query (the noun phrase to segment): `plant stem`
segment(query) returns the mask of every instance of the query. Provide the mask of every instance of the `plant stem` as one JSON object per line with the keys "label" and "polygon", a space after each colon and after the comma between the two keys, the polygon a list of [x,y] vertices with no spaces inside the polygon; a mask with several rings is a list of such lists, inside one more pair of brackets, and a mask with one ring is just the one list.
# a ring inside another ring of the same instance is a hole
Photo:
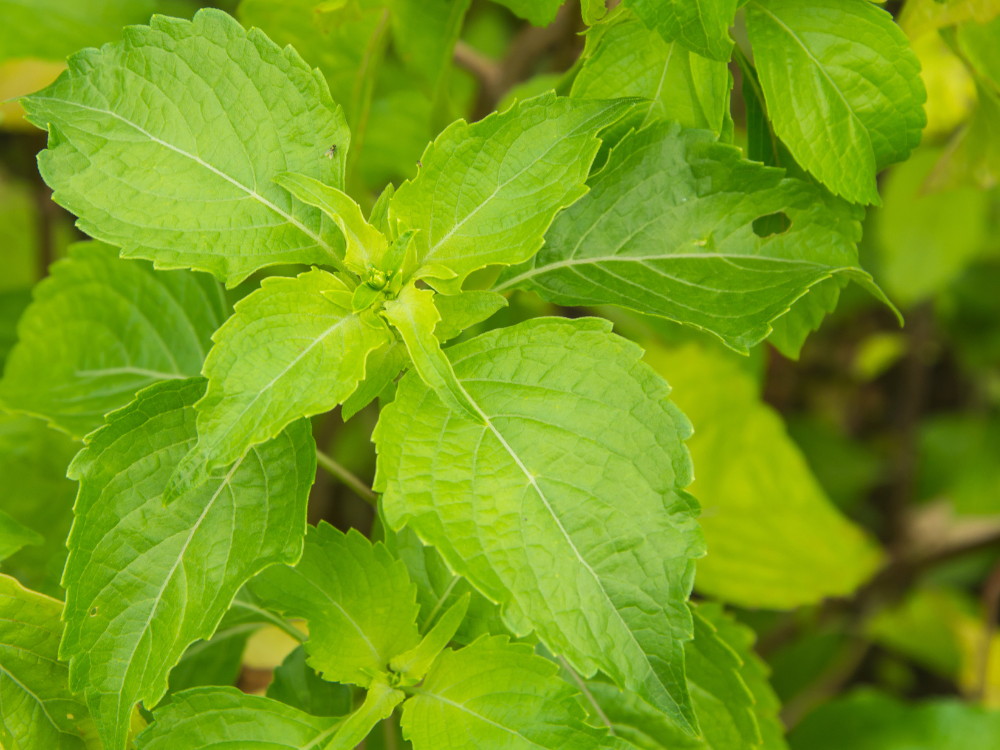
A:
{"label": "plant stem", "polygon": [[568,664],[564,657],[560,656],[558,658],[563,667],[572,675],[574,680],[595,711],[597,715],[607,727],[611,736],[615,736],[615,732],[612,724],[607,716],[596,700],[593,695],[577,672]]}
{"label": "plant stem", "polygon": [[350,488],[363,499],[375,507],[377,502],[377,494],[362,482],[353,474],[329,456],[317,449],[317,463],[334,477]]}

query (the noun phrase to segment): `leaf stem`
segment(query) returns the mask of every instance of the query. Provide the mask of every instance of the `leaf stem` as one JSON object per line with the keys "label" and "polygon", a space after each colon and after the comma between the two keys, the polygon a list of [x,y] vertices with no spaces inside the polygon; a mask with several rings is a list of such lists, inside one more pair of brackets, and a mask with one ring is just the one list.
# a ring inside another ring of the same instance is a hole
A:
{"label": "leaf stem", "polygon": [[597,715],[607,727],[611,736],[615,736],[614,727],[601,707],[578,673],[570,666],[563,656],[558,656],[558,659],[562,665],[572,676],[574,680],[595,711]]}
{"label": "leaf stem", "polygon": [[377,502],[377,494],[353,474],[328,455],[317,449],[317,463],[334,477],[350,488],[360,497],[375,506]]}

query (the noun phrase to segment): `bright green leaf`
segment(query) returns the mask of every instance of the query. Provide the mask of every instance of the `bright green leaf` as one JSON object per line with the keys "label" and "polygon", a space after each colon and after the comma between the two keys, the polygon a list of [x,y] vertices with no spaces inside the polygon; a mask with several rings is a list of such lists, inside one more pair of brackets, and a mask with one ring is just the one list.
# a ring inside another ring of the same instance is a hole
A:
{"label": "bright green leaf", "polygon": [[488,319],[502,308],[507,307],[508,303],[504,297],[494,292],[473,290],[456,295],[436,295],[433,301],[439,312],[441,318],[435,326],[434,335],[443,343],[457,336],[466,329]]}
{"label": "bright green leaf", "polygon": [[582,12],[584,23],[590,26],[596,23],[607,14],[606,0],[581,0]]}
{"label": "bright green leaf", "polygon": [[350,712],[352,700],[351,690],[349,686],[324,680],[306,663],[306,653],[304,647],[300,646],[291,652],[281,665],[274,670],[273,679],[267,690],[267,697],[277,700],[314,716],[341,716]]}
{"label": "bright green leaf", "polygon": [[396,190],[389,213],[406,228],[421,230],[415,239],[418,263],[436,286],[455,294],[468,273],[492,264],[521,263],[541,248],[543,235],[558,211],[576,201],[586,193],[585,179],[600,145],[596,132],[619,119],[635,104],[631,100],[587,101],[556,97],[550,92],[469,125],[463,119],[452,124],[425,150],[419,175]]}
{"label": "bright green leaf", "polygon": [[336,223],[346,239],[345,265],[355,273],[365,277],[370,269],[380,267],[382,258],[388,247],[386,239],[381,232],[366,221],[359,205],[344,192],[305,175],[283,173],[275,177],[276,183],[287,190],[296,198],[302,202],[320,209]]}
{"label": "bright green leaf", "polygon": [[352,393],[364,376],[366,355],[391,340],[388,328],[371,313],[354,314],[351,307],[351,291],[339,278],[316,268],[295,278],[267,277],[258,289],[236,305],[236,312],[213,337],[215,344],[202,369],[210,384],[204,398],[197,404],[199,441],[195,449],[181,461],[166,493],[168,500],[200,481],[209,472],[239,459],[252,446],[272,438],[295,419],[328,411]]}
{"label": "bright green leaf", "polygon": [[175,750],[179,748],[206,750],[228,750],[247,747],[266,748],[270,750],[326,750],[343,720],[339,718],[314,717],[274,700],[246,694],[234,688],[209,687],[193,689],[176,694],[171,703],[155,711],[153,724],[136,738],[137,750]]}
{"label": "bright green leaf", "polygon": [[[721,613],[721,608],[712,604],[694,609],[695,637],[686,646],[686,675],[694,706],[703,730],[703,738],[697,739],[686,736],[673,722],[632,693],[622,692],[606,681],[587,682],[587,688],[618,736],[643,750],[750,750],[759,746],[761,738],[754,712],[755,699],[742,677],[744,661],[750,654],[744,644],[731,642],[732,629],[738,628]],[[726,631],[718,632],[716,622]],[[743,636],[741,630],[736,630],[736,635]]]}
{"label": "bright green leaf", "polygon": [[510,750],[589,750],[610,745],[606,733],[585,723],[583,710],[572,688],[556,676],[557,665],[532,653],[531,646],[510,644],[505,636],[481,638],[472,645],[459,651],[445,650],[412,698],[403,705],[403,735],[412,742],[415,750],[502,748]]}
{"label": "bright green leaf", "polygon": [[341,414],[345,421],[349,419],[379,396],[395,379],[410,362],[406,346],[402,341],[393,340],[370,353],[366,363],[366,377],[357,388],[343,403]]}
{"label": "bright green leaf", "polygon": [[467,612],[453,638],[457,642],[468,645],[483,635],[502,635],[507,633],[501,621],[499,607],[473,588],[465,578],[452,572],[434,547],[424,545],[410,528],[405,527],[396,532],[386,526],[386,543],[391,552],[406,564],[410,578],[417,586],[417,599],[421,609],[418,618],[421,633],[425,633],[449,610],[468,593],[471,597]]}
{"label": "bright green leaf", "polygon": [[322,521],[319,526],[309,530],[302,560],[294,567],[282,566],[269,569],[255,580],[252,590],[273,608],[289,617],[301,617],[309,622],[310,638],[306,646],[310,664],[327,680],[369,687],[376,673],[387,672],[390,659],[414,647],[420,641],[416,625],[415,586],[410,583],[404,564],[393,559],[382,543],[373,545],[354,529],[346,535]]}
{"label": "bright green leaf", "polygon": [[728,63],[733,44],[728,31],[733,22],[739,0],[624,0],[625,7],[630,7],[649,29],[656,30],[666,42],[677,41],[687,49],[708,58]]}
{"label": "bright green leaf", "polygon": [[294,563],[301,553],[308,491],[315,477],[315,449],[307,421],[297,422],[271,442],[258,447],[227,469],[165,507],[160,495],[175,465],[190,449],[196,437],[194,402],[204,393],[204,379],[160,383],[140,392],[134,402],[109,416],[108,424],[93,434],[70,468],[69,475],[81,481],[64,580],[67,589],[66,628],[59,656],[70,661],[70,686],[85,694],[107,750],[124,750],[133,706],[138,700],[151,707],[165,694],[169,672],[192,642],[212,635],[240,587],[261,569],[278,562]]}
{"label": "bright green leaf", "polygon": [[570,96],[587,99],[607,99],[624,96],[633,96],[651,100],[649,105],[639,105],[623,124],[647,123],[658,119],[679,121],[683,127],[705,128],[721,132],[725,117],[725,105],[728,100],[729,74],[725,63],[707,59],[680,47],[679,42],[666,43],[655,31],[651,31],[631,15],[624,14],[590,31],[584,63],[574,81]]}
{"label": "bright green leaf", "polygon": [[[70,59],[68,72],[47,88],[22,100],[30,122],[50,132],[50,148],[39,156],[39,170],[55,192],[52,198],[78,216],[78,226],[91,236],[121,247],[124,256],[150,259],[163,268],[185,267],[209,271],[233,286],[259,268],[284,263],[340,264],[344,246],[334,227],[317,209],[302,204],[271,180],[277,173],[293,171],[343,187],[345,161],[351,138],[342,113],[331,98],[321,75],[309,68],[292,48],[280,49],[258,30],[247,32],[223,11],[201,10],[192,22],[156,16],[149,27],[132,27],[121,44],[80,51]],[[332,159],[324,156],[333,143],[338,147]]]}
{"label": "bright green leaf", "polygon": [[1000,713],[952,699],[944,699],[908,704],[870,689],[862,689],[849,695],[827,703],[807,716],[790,734],[789,739],[792,750],[933,750],[967,750],[1000,746]]}
{"label": "bright green leaf", "polygon": [[57,660],[58,645],[63,629],[61,619],[62,603],[22,587],[15,579],[0,574],[0,745],[11,750],[100,750],[93,723],[83,702],[67,688],[68,666]]}
{"label": "bright green leaf", "polygon": [[105,415],[127,404],[138,390],[158,381],[182,379],[199,375],[214,332],[230,314],[220,286],[211,276],[184,271],[156,272],[149,263],[118,259],[118,251],[99,242],[79,243],[70,248],[69,258],[53,264],[50,275],[35,288],[32,303],[18,325],[19,343],[12,349],[0,388],[0,398],[9,409],[40,417],[77,438],[103,425]]}
{"label": "bright green leaf", "polygon": [[413,364],[423,381],[428,384],[448,407],[466,419],[482,422],[484,418],[456,377],[449,360],[442,350],[440,341],[434,336],[434,330],[441,317],[433,301],[435,294],[429,290],[409,286],[404,288],[398,298],[385,304],[384,313],[389,322],[398,330],[404,341]]}
{"label": "bright green leaf", "polygon": [[350,715],[346,717],[330,743],[327,747],[331,750],[354,750],[368,735],[379,722],[389,717],[393,711],[407,696],[402,691],[391,688],[385,681],[377,680],[370,685],[363,705]]}
{"label": "bright green leaf", "polygon": [[[589,181],[590,194],[557,218],[545,238],[545,247],[526,264],[506,270],[493,289],[523,288],[536,291],[549,301],[565,305],[615,304],[708,330],[741,352],[768,335],[772,323],[812,286],[835,274],[847,275],[879,293],[858,264],[856,242],[860,239],[859,210],[825,196],[818,188],[799,180],[783,179],[783,172],[742,159],[738,148],[718,143],[710,131],[681,129],[677,124],[656,123],[624,139],[612,152],[609,163]],[[785,230],[763,226],[760,222],[784,216],[792,225]]]}
{"label": "bright green leaf", "polygon": [[921,131],[927,120],[923,108],[926,95],[918,61],[903,33],[886,11],[865,0],[750,0],[746,8],[747,28],[754,51],[757,70],[774,130],[798,162],[832,191],[852,202],[880,204],[875,173],[895,162],[905,160],[920,141]]}
{"label": "bright green leaf", "polygon": [[812,287],[807,294],[795,301],[788,312],[776,319],[772,324],[772,331],[767,340],[787,358],[797,360],[806,339],[811,333],[819,329],[825,318],[835,310],[840,296],[841,286],[847,284],[847,279],[842,277],[832,277],[821,281]]}
{"label": "bright green leaf", "polygon": [[423,678],[435,659],[452,640],[466,615],[471,597],[467,592],[446,611],[423,638],[413,649],[391,659],[390,666],[393,672],[400,674],[415,684]]}
{"label": "bright green leaf", "polygon": [[692,729],[696,726],[683,680],[683,642],[691,638],[691,618],[684,605],[703,544],[696,522],[697,504],[683,489],[692,481],[690,460],[681,441],[691,433],[688,421],[666,398],[669,388],[640,359],[639,347],[610,334],[611,323],[595,319],[539,319],[482,335],[446,350],[458,379],[485,420],[472,423],[449,410],[413,372],[402,378],[394,403],[383,410],[374,437],[380,455],[375,487],[383,493],[384,514],[393,529],[408,524],[424,541],[435,546],[453,571],[466,577],[489,598],[504,604],[504,621],[516,636],[535,630],[553,653],[562,654],[585,676],[600,669]]}
{"label": "bright green leaf", "polygon": [[780,417],[759,399],[756,382],[734,361],[693,343],[673,350],[649,349],[646,359],[674,385],[672,396],[694,424],[695,434],[688,442],[699,477],[691,488],[706,509],[701,520],[709,553],[698,565],[697,588],[706,594],[741,606],[787,609],[852,592],[876,571],[882,554],[862,530],[843,517],[824,494],[797,447],[788,436]]}

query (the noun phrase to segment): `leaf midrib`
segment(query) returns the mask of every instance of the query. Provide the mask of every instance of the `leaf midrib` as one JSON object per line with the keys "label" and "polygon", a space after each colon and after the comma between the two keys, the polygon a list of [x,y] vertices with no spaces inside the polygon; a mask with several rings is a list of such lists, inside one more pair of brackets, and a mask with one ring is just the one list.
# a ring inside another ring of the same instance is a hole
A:
{"label": "leaf midrib", "polygon": [[615,615],[624,628],[630,640],[644,656],[646,665],[650,673],[660,681],[648,659],[645,651],[635,638],[635,634],[624,620],[621,613],[611,600],[597,573],[583,557],[531,473],[523,463],[520,458],[476,401],[466,391],[460,380],[456,376],[455,381],[479,414],[486,425],[514,461],[538,495],[579,561],[592,576],[599,590]]}
{"label": "leaf midrib", "polygon": [[812,261],[745,254],[704,252],[706,253],[683,253],[636,256],[602,256],[567,259],[542,266],[537,266],[492,288],[497,292],[505,290],[526,279],[552,272],[561,268],[579,265],[595,265],[600,263],[627,262],[643,264],[648,261],[669,260],[703,260],[722,259],[727,260],[748,259],[790,264],[834,268],[828,264]]}

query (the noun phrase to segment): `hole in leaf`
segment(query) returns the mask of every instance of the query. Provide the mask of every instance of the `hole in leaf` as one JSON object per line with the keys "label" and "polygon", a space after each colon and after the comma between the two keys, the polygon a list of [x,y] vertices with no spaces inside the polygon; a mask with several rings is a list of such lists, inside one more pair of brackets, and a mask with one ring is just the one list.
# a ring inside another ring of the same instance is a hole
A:
{"label": "hole in leaf", "polygon": [[767,215],[760,217],[753,222],[752,227],[755,234],[761,238],[766,238],[778,234],[782,234],[790,229],[791,225],[791,219],[783,212],[776,213]]}
{"label": "hole in leaf", "polygon": [[89,614],[92,618],[98,614],[98,607],[94,606],[90,611]]}

